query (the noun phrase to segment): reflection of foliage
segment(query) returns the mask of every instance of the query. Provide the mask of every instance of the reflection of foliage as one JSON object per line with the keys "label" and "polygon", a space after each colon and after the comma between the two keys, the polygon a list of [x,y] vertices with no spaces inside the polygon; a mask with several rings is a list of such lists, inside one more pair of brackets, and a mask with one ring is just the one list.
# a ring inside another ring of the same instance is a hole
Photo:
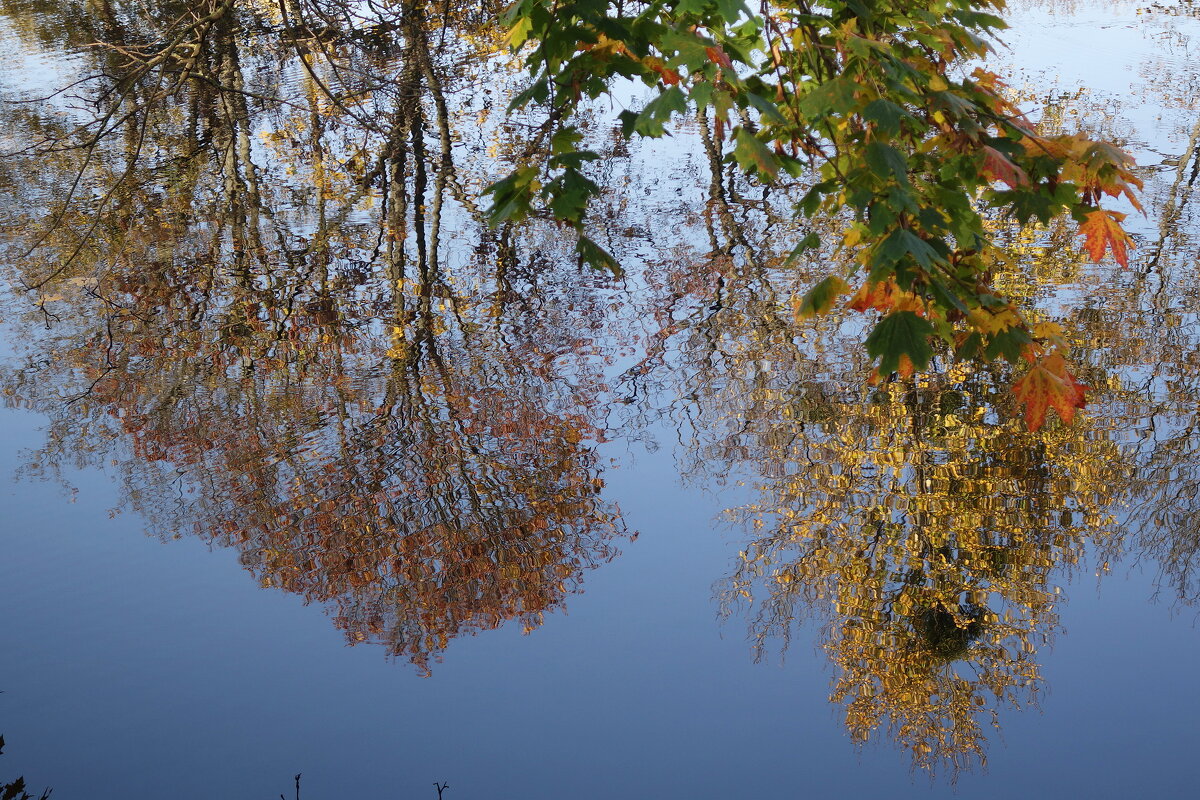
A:
{"label": "reflection of foliage", "polygon": [[[824,646],[837,669],[831,699],[845,707],[848,730],[859,743],[882,731],[913,753],[914,765],[954,772],[985,761],[985,723],[998,724],[1000,708],[1035,703],[1042,680],[1036,652],[1056,634],[1058,586],[1092,544],[1119,551],[1114,506],[1129,498],[1135,484],[1132,455],[1107,433],[1107,421],[1086,416],[1073,426],[1052,425],[1032,432],[1010,419],[1013,400],[1005,370],[951,366],[926,375],[859,388],[862,365],[852,344],[861,329],[851,316],[831,308],[815,336],[797,336],[786,301],[805,278],[771,258],[773,231],[743,231],[742,243],[721,255],[719,285],[687,284],[687,277],[709,271],[712,261],[680,253],[679,278],[661,289],[678,311],[665,326],[656,351],[624,379],[636,412],[655,413],[659,396],[688,398],[672,412],[693,431],[683,470],[698,479],[737,476],[755,489],[755,499],[729,513],[753,532],[721,594],[727,611],[752,603],[752,636],[761,655],[778,639],[786,646],[797,624],[808,618],[824,621]],[[1036,241],[1016,234],[1003,263],[1017,264],[1036,251]],[[1028,293],[1031,305],[1045,288]]]}
{"label": "reflection of foliage", "polygon": [[[22,38],[73,49],[92,36],[109,44],[81,54],[104,135],[72,115],[11,108],[9,136],[35,142],[23,157],[0,162],[4,231],[35,232],[34,257],[5,259],[50,329],[28,345],[28,365],[3,377],[7,401],[44,410],[53,419],[38,467],[117,462],[132,506],[146,513],[163,536],[191,534],[235,550],[260,582],[328,606],[350,642],[373,640],[426,669],[454,638],[518,619],[529,630],[579,586],[584,571],[610,558],[623,528],[616,508],[600,498],[601,362],[618,350],[604,330],[607,279],[563,265],[579,256],[555,226],[487,230],[477,195],[504,170],[580,143],[503,117],[503,101],[476,90],[486,79],[500,96],[509,63],[495,52],[494,4],[379,4],[363,19],[338,4],[223,2],[179,4],[94,3],[105,13],[88,17],[73,4],[3,2]],[[1037,651],[1057,633],[1057,583],[1091,545],[1120,553],[1112,507],[1128,499],[1147,524],[1140,544],[1159,558],[1184,600],[1194,598],[1192,567],[1199,554],[1196,291],[1166,273],[1171,257],[1186,253],[1198,159],[1193,140],[1173,177],[1160,245],[1146,264],[1102,280],[1103,304],[1070,312],[1071,345],[1092,364],[1100,411],[1031,432],[1015,424],[1009,366],[943,366],[963,340],[950,336],[921,351],[929,376],[894,351],[874,387],[862,390],[857,345],[882,317],[927,330],[926,300],[892,280],[872,280],[845,305],[843,277],[803,294],[830,265],[851,279],[864,237],[904,228],[889,211],[877,231],[847,212],[797,221],[785,212],[799,197],[764,191],[722,160],[730,147],[756,153],[751,126],[728,138],[732,107],[697,115],[696,138],[709,160],[709,203],[695,203],[689,222],[640,279],[655,296],[646,314],[662,331],[620,387],[628,408],[654,408],[656,380],[696,431],[688,472],[698,476],[752,475],[757,497],[732,513],[756,531],[724,588],[727,602],[756,601],[752,632],[761,652],[808,616],[824,621],[825,646],[837,670],[832,694],[857,742],[885,730],[926,767],[964,768],[984,759],[984,725],[1002,706],[1035,702],[1041,682]],[[1019,227],[983,215],[976,233],[1004,247],[987,256],[985,287],[1015,303],[968,307],[955,333],[973,327],[1019,360],[1032,337],[1065,351],[1067,337],[1035,307],[1097,268],[1082,261],[1070,226]],[[962,152],[992,184],[1020,180],[1012,165],[978,151]],[[1042,133],[1077,151],[1089,144],[1044,121]],[[880,128],[847,110],[850,135]],[[924,281],[910,250],[892,260]],[[49,24],[64,14],[82,14],[88,26]],[[825,243],[782,257],[811,233]],[[1134,377],[1148,363],[1159,369],[1144,387]],[[698,257],[687,244],[706,239],[711,250]],[[695,54],[712,74],[721,59]],[[795,323],[812,315],[816,334]]]}
{"label": "reflection of foliage", "polygon": [[1041,677],[1033,654],[1056,630],[1054,573],[1076,564],[1086,543],[1110,525],[1106,510],[1122,478],[1120,453],[1111,445],[1093,442],[1083,428],[1063,428],[1032,434],[978,412],[977,399],[993,391],[991,376],[952,371],[942,383],[888,384],[866,403],[820,401],[820,422],[814,423],[803,395],[777,411],[769,428],[756,421],[738,436],[738,448],[758,462],[795,465],[760,482],[760,500],[736,512],[762,533],[746,549],[728,588],[730,599],[743,595],[761,598],[754,629],[761,648],[773,634],[787,637],[793,622],[809,614],[829,614],[826,648],[839,669],[832,699],[846,705],[849,730],[859,741],[884,724],[923,766],[963,767],[984,756],[978,715],[994,715],[996,706],[1033,700]]}
{"label": "reflection of foliage", "polygon": [[[452,315],[427,309],[386,336],[367,328],[357,333],[350,308],[233,286],[210,274],[203,297],[189,298],[192,272],[184,286],[152,285],[134,276],[103,275],[103,300],[122,311],[104,318],[99,329],[60,330],[52,347],[54,367],[16,374],[8,393],[51,413],[55,421],[41,463],[90,462],[114,451],[131,454],[124,468],[133,506],[149,514],[164,535],[190,532],[237,549],[261,581],[334,606],[350,640],[375,639],[421,663],[459,633],[496,626],[516,616],[532,627],[579,582],[580,572],[612,554],[605,541],[619,532],[619,521],[596,495],[602,483],[588,442],[601,436],[555,372],[524,367],[530,352],[511,352],[494,329],[459,325]],[[183,520],[172,486],[190,496]],[[56,391],[75,399],[60,407]]]}
{"label": "reflection of foliage", "polygon": [[[589,355],[603,297],[582,280],[538,268],[500,233],[481,228],[469,188],[486,183],[478,159],[451,160],[454,143],[489,135],[486,109],[447,103],[447,91],[471,80],[471,71],[446,59],[472,48],[473,12],[451,9],[458,34],[435,63],[424,7],[391,8],[371,25],[395,25],[402,35],[376,38],[361,20],[335,34],[307,18],[287,28],[252,6],[216,2],[140,16],[170,57],[150,56],[141,31],[106,30],[108,47],[89,50],[100,106],[116,113],[120,124],[77,149],[67,122],[33,137],[26,163],[47,187],[81,184],[76,198],[57,191],[47,214],[40,185],[17,182],[19,159],[8,163],[15,198],[5,209],[5,228],[40,230],[36,258],[13,259],[14,281],[29,287],[50,330],[30,347],[29,366],[6,377],[8,401],[36,407],[51,415],[50,440],[38,458],[38,468],[117,461],[131,502],[166,536],[191,533],[241,552],[243,563],[262,581],[329,606],[350,641],[376,640],[425,669],[453,637],[518,620],[529,630],[580,585],[583,571],[609,559],[622,527],[617,511],[599,497],[603,482],[592,444],[603,437],[594,420],[598,360]],[[200,78],[182,81],[167,65],[185,55]],[[370,104],[360,94],[386,68],[396,80],[373,87]],[[298,97],[288,96],[289,70],[300,70]]]}

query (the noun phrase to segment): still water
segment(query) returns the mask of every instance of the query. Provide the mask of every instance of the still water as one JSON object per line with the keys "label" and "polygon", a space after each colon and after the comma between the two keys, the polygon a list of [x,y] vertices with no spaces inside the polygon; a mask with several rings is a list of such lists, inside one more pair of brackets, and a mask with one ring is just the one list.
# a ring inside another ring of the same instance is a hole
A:
{"label": "still water", "polygon": [[[3,519],[0,523],[0,630],[8,655],[0,672],[0,780],[19,775],[62,798],[273,798],[301,772],[304,798],[434,798],[459,798],[1192,796],[1198,711],[1195,560],[1200,556],[1200,356],[1196,213],[1199,11],[1191,4],[1019,3],[995,65],[1045,131],[1080,130],[1119,142],[1137,158],[1147,183],[1131,267],[1087,263],[1069,229],[998,230],[1012,261],[997,283],[1068,333],[1092,396],[1076,424],[1024,431],[1001,374],[945,364],[925,377],[866,387],[860,328],[837,318],[797,331],[789,302],[825,265],[780,268],[796,232],[777,213],[789,201],[729,182],[729,204],[708,215],[711,169],[697,132],[623,146],[598,108],[590,137],[612,151],[596,173],[608,190],[592,226],[625,268],[620,278],[583,269],[552,225],[489,233],[480,218],[480,190],[526,158],[527,121],[504,111],[521,78],[486,23],[493,7],[457,11],[447,30],[408,26],[400,53],[382,28],[347,41],[309,30],[312,53],[329,48],[341,71],[326,73],[279,54],[300,35],[267,4],[246,3],[235,23],[223,18],[160,79],[207,68],[226,88],[159,95],[153,80],[112,103],[114,133],[90,151],[53,147],[0,160],[4,279],[14,290],[3,301]],[[50,90],[146,56],[158,17],[135,3],[0,2],[1,82],[3,105],[4,150],[61,139],[105,109],[88,84],[47,99]],[[368,157],[381,139],[406,143],[386,164]],[[123,117],[138,102],[155,112]]]}

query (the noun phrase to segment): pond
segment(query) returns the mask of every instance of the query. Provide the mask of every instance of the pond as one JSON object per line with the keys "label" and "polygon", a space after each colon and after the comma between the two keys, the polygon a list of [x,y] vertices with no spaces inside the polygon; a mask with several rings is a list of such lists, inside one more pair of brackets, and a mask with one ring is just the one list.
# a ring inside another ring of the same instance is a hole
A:
{"label": "pond", "polygon": [[[588,168],[600,188],[587,232],[620,262],[614,271],[581,265],[572,237],[548,220],[489,227],[485,188],[534,157],[538,119],[507,110],[525,75],[494,20],[500,5],[450,5],[436,26],[382,4],[348,4],[356,24],[297,24],[287,3],[239,2],[211,21],[179,3],[0,0],[0,119],[1,413],[0,632],[9,654],[0,673],[0,783],[18,776],[60,798],[457,798],[1190,796],[1198,711],[1195,560],[1200,559],[1200,228],[1193,196],[1200,171],[1200,5],[1053,0],[1014,3],[993,68],[1043,132],[1083,132],[1121,145],[1137,160],[1145,215],[1125,206],[1134,242],[1128,265],[1090,261],[1065,223],[1024,229],[989,219],[1005,255],[994,282],[1044,323],[1060,325],[1089,396],[1073,422],[1027,430],[1001,367],[936,359],[925,374],[872,382],[861,322],[843,313],[800,322],[794,302],[827,268],[828,252],[788,258],[802,230],[787,211],[797,197],[749,183],[712,157],[707,121],[683,124],[669,138],[623,140],[607,104],[586,109],[582,135],[605,157]],[[204,31],[164,48],[163,29]],[[639,92],[624,89],[614,103],[638,107]],[[137,81],[116,77],[152,61]]]}

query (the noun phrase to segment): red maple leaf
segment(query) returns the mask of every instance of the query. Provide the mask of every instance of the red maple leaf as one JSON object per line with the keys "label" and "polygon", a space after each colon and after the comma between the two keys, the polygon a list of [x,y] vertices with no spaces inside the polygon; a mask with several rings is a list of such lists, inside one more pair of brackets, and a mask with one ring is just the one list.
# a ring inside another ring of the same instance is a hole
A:
{"label": "red maple leaf", "polygon": [[858,311],[865,311],[872,309],[887,311],[891,309],[895,303],[895,296],[899,290],[894,280],[889,279],[872,283],[865,283],[856,293],[847,304],[848,308]]}
{"label": "red maple leaf", "polygon": [[1076,408],[1084,408],[1086,386],[1078,382],[1069,370],[1066,360],[1056,351],[1036,364],[1019,380],[1012,386],[1019,402],[1025,403],[1025,420],[1028,428],[1031,432],[1039,429],[1044,422],[1048,408],[1054,408],[1063,422],[1068,424],[1072,421]]}
{"label": "red maple leaf", "polygon": [[705,47],[706,54],[709,60],[727,69],[733,69],[733,63],[728,54],[719,46]]}
{"label": "red maple leaf", "polygon": [[1029,184],[1028,176],[1024,170],[999,151],[989,146],[981,147],[984,156],[982,171],[985,177],[992,181],[1000,181],[1015,189]]}

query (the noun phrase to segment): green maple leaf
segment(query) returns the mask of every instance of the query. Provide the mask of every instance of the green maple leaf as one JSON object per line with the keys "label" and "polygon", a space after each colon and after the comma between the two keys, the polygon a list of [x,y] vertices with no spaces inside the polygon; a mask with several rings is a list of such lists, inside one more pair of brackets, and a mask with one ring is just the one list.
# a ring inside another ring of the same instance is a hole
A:
{"label": "green maple leaf", "polygon": [[902,356],[907,356],[918,371],[926,368],[933,353],[928,339],[934,332],[934,327],[929,321],[910,311],[893,311],[878,323],[866,340],[867,353],[873,358],[880,358],[879,374],[885,376],[897,371]]}

